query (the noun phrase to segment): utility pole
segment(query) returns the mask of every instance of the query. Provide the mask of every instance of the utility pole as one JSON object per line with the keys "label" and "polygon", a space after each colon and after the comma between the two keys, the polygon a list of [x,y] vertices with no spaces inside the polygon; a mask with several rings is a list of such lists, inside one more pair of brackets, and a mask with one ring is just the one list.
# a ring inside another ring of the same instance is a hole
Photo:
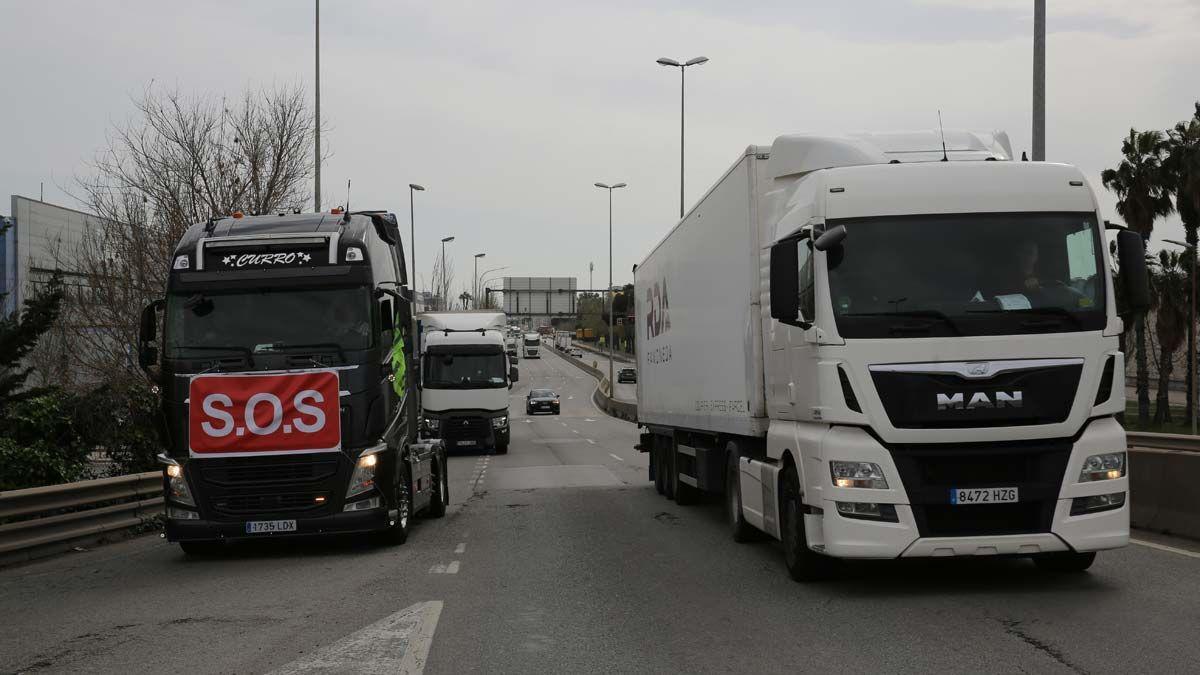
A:
{"label": "utility pole", "polygon": [[1045,161],[1045,37],[1046,33],[1045,0],[1034,0],[1034,39],[1033,62],[1033,79],[1032,144],[1032,161]]}
{"label": "utility pole", "polygon": [[320,131],[321,127],[320,108],[320,77],[319,4],[319,0],[315,0],[315,125],[314,129],[315,151],[314,194],[314,212],[321,212],[321,154]]}

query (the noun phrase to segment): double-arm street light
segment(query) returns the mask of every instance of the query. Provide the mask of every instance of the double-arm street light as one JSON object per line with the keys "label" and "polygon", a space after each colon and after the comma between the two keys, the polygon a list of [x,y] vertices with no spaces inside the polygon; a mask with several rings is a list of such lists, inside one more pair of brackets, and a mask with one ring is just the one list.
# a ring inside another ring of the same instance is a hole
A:
{"label": "double-arm street light", "polygon": [[445,252],[445,243],[454,241],[455,236],[441,238],[442,248],[441,262],[442,268],[442,285],[444,288],[441,293],[442,297],[441,303],[443,311],[449,308],[448,298],[444,297],[449,293],[449,285],[447,280],[447,276]]}
{"label": "double-arm street light", "polygon": [[599,188],[608,190],[609,230],[609,272],[608,295],[610,299],[609,308],[609,333],[608,337],[609,349],[609,395],[614,395],[613,343],[614,331],[613,324],[613,297],[612,288],[613,284],[612,255],[612,190],[628,187],[624,182],[611,185],[598,182],[593,184]]}
{"label": "double-arm street light", "polygon": [[494,272],[508,269],[510,266],[501,266],[485,270],[479,277],[479,281],[480,291],[486,294],[486,284],[495,279],[489,279],[488,275]]}
{"label": "double-arm street light", "polygon": [[1189,347],[1189,362],[1191,374],[1191,382],[1188,391],[1188,406],[1192,436],[1197,434],[1197,419],[1200,412],[1200,399],[1197,395],[1198,384],[1197,380],[1200,376],[1197,370],[1196,315],[1197,282],[1196,275],[1197,251],[1196,246],[1175,240],[1163,239],[1168,243],[1183,247],[1188,253],[1190,263],[1191,291],[1191,298],[1189,308],[1188,341]]}
{"label": "double-arm street light", "polygon": [[685,87],[684,73],[687,67],[704,64],[710,59],[701,56],[693,58],[682,63],[670,58],[661,58],[656,61],[659,65],[678,68],[681,76],[681,86],[680,99],[681,107],[680,136],[681,140],[680,145],[680,219],[684,217],[684,132],[685,128],[684,121],[685,101],[684,97]]}
{"label": "double-arm street light", "polygon": [[474,277],[472,295],[472,301],[475,309],[477,309],[479,304],[478,298],[479,288],[478,262],[480,258],[485,257],[486,253],[479,253],[474,255]]}

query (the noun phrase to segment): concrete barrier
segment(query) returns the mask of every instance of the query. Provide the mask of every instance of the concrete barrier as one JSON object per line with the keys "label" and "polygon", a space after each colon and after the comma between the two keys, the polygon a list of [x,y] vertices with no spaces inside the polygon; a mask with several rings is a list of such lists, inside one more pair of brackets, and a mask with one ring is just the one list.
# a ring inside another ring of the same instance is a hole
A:
{"label": "concrete barrier", "polygon": [[598,407],[611,416],[637,423],[637,404],[618,400],[611,396],[611,386],[606,375],[600,370],[585,363],[581,360],[559,350],[558,354],[565,360],[596,378],[599,384],[592,399]]}
{"label": "concrete barrier", "polygon": [[1134,447],[1129,449],[1129,463],[1131,524],[1137,528],[1192,538],[1200,539],[1200,453],[1166,449]]}

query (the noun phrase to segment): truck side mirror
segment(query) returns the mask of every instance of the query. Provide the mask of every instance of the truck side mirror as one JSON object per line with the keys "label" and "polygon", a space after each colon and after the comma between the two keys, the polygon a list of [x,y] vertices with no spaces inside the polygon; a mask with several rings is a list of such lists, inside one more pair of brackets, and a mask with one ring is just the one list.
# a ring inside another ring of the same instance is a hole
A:
{"label": "truck side mirror", "polygon": [[165,303],[161,299],[148,304],[141,312],[139,324],[138,355],[139,366],[145,371],[158,362],[158,350],[155,344],[157,336],[157,311]]}
{"label": "truck side mirror", "polygon": [[797,243],[795,239],[789,239],[772,245],[770,252],[770,270],[769,274],[770,292],[770,316],[783,323],[791,325],[799,325],[799,267]]}
{"label": "truck side mirror", "polygon": [[824,231],[813,243],[813,247],[819,251],[826,251],[837,247],[846,238],[847,232],[844,225],[838,225]]}
{"label": "truck side mirror", "polygon": [[1145,250],[1143,238],[1133,231],[1123,230],[1117,233],[1117,250],[1127,310],[1136,313],[1142,313],[1148,310],[1150,306],[1149,274],[1145,258]]}

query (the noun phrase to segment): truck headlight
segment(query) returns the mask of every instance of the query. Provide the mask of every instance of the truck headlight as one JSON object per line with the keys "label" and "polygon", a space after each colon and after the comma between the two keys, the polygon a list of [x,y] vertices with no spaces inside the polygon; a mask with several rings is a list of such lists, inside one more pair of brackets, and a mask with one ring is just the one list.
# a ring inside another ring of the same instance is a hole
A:
{"label": "truck headlight", "polygon": [[492,427],[495,429],[502,429],[508,425],[508,416],[500,416],[498,417],[492,418]]}
{"label": "truck headlight", "polygon": [[183,469],[182,465],[176,463],[165,466],[165,472],[168,479],[167,495],[170,500],[180,504],[195,507],[196,503],[188,485]]}
{"label": "truck headlight", "polygon": [[440,419],[432,417],[423,417],[423,423],[426,430],[432,433],[437,433],[440,428]]}
{"label": "truck headlight", "polygon": [[373,490],[376,484],[376,473],[379,462],[378,453],[384,450],[387,446],[378,446],[364,452],[358,459],[350,479],[346,495],[346,500]]}
{"label": "truck headlight", "polygon": [[831,476],[835,486],[845,488],[888,489],[888,484],[882,470],[878,464],[869,462],[831,460],[830,465]]}
{"label": "truck headlight", "polygon": [[1088,456],[1084,462],[1078,482],[1088,482],[1117,479],[1125,476],[1126,470],[1126,452],[1122,451]]}

